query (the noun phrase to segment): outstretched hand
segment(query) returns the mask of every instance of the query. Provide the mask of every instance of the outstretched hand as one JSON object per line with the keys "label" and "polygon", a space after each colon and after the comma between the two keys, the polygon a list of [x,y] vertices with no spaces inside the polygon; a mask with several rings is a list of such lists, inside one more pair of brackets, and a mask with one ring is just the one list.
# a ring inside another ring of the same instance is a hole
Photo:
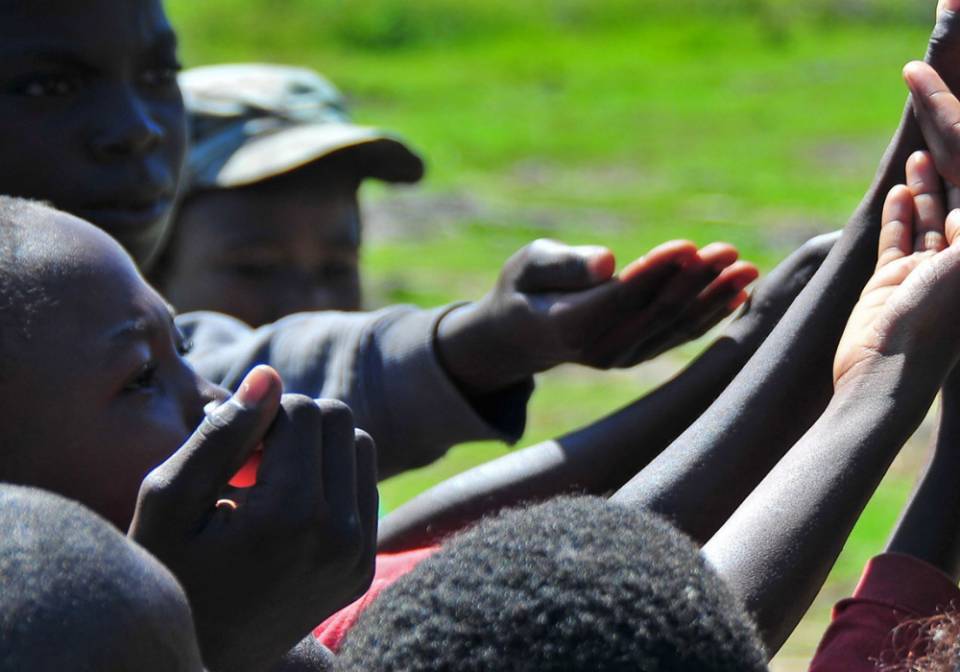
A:
{"label": "outstretched hand", "polygon": [[[187,443],[144,480],[129,535],[166,564],[181,582],[190,600],[205,662],[211,671],[267,669],[325,618],[364,592],[372,576],[377,527],[377,496],[374,445],[369,436],[355,430],[350,409],[338,402],[317,401],[297,395],[281,396],[282,384],[276,372],[266,366],[252,370],[234,397],[212,410]],[[226,485],[241,464],[262,444],[263,457],[255,485],[239,490]]]}
{"label": "outstretched hand", "polygon": [[758,276],[754,265],[738,261],[736,248],[717,242],[700,250],[690,241],[672,241],[659,246],[614,276],[615,261],[611,251],[601,247],[573,247],[549,240],[537,240],[507,260],[494,290],[480,301],[452,311],[440,323],[437,341],[439,354],[449,373],[467,392],[490,393],[562,363],[578,363],[601,369],[631,366],[706,332],[746,300],[744,288]]}
{"label": "outstretched hand", "polygon": [[859,374],[883,358],[894,362],[894,366],[933,367],[930,374],[942,377],[957,360],[960,329],[956,320],[943,317],[956,311],[960,301],[960,211],[954,209],[947,216],[947,205],[954,208],[960,205],[957,188],[951,186],[947,195],[929,153],[917,151],[907,162],[907,186],[898,185],[889,192],[883,211],[876,268],[852,312],[836,354],[833,373],[835,389],[839,389],[859,378]]}

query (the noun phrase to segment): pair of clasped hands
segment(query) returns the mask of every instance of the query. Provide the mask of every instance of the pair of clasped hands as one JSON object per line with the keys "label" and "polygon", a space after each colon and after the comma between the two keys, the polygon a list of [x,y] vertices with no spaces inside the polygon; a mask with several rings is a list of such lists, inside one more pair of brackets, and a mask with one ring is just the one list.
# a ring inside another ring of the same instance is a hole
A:
{"label": "pair of clasped hands", "polygon": [[[371,580],[376,549],[377,520],[376,461],[373,439],[355,427],[351,411],[341,403],[283,394],[282,383],[274,369],[262,366],[250,372],[232,398],[212,409],[188,441],[144,480],[129,536],[150,550],[174,572],[190,597],[201,646],[211,669],[257,669],[288,650],[322,620],[363,593]],[[737,249],[719,242],[700,249],[689,241],[673,241],[659,246],[615,275],[614,255],[604,247],[574,247],[539,239],[508,259],[493,291],[477,302],[452,309],[441,319],[435,342],[438,359],[467,399],[496,393],[560,363],[571,362],[602,368],[631,366],[706,332],[747,299],[744,288],[758,276],[755,266],[737,260]],[[259,465],[255,480],[251,477],[251,459]]]}

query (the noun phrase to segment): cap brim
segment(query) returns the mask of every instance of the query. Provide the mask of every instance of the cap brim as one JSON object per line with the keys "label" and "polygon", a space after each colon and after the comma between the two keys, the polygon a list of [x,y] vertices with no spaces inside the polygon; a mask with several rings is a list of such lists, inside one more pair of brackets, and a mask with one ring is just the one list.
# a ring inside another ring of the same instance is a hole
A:
{"label": "cap brim", "polygon": [[424,164],[421,158],[397,138],[377,129],[349,124],[325,123],[293,126],[265,135],[250,139],[235,151],[215,175],[212,183],[193,185],[202,188],[234,188],[252,184],[293,171],[335,153],[357,152],[356,165],[361,177],[371,177],[390,182],[412,183],[420,180],[424,173]]}

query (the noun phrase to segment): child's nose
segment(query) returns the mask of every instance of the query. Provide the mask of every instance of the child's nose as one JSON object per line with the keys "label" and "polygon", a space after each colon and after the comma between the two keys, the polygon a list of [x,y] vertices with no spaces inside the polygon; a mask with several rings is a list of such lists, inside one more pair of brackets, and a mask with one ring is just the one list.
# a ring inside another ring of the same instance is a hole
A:
{"label": "child's nose", "polygon": [[198,394],[197,402],[191,409],[192,416],[187,420],[192,428],[198,426],[208,412],[213,406],[221,404],[230,398],[231,394],[228,390],[224,388],[198,376],[197,378]]}

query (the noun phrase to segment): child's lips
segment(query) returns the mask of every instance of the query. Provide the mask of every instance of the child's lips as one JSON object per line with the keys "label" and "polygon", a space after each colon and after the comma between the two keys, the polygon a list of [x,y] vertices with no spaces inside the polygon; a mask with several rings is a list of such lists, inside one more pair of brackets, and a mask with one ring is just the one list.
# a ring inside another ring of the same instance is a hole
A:
{"label": "child's lips", "polygon": [[159,197],[152,199],[137,201],[118,202],[107,204],[95,204],[89,207],[82,208],[75,213],[97,226],[110,230],[135,230],[149,228],[158,220],[166,216],[172,206],[172,199],[168,197]]}

